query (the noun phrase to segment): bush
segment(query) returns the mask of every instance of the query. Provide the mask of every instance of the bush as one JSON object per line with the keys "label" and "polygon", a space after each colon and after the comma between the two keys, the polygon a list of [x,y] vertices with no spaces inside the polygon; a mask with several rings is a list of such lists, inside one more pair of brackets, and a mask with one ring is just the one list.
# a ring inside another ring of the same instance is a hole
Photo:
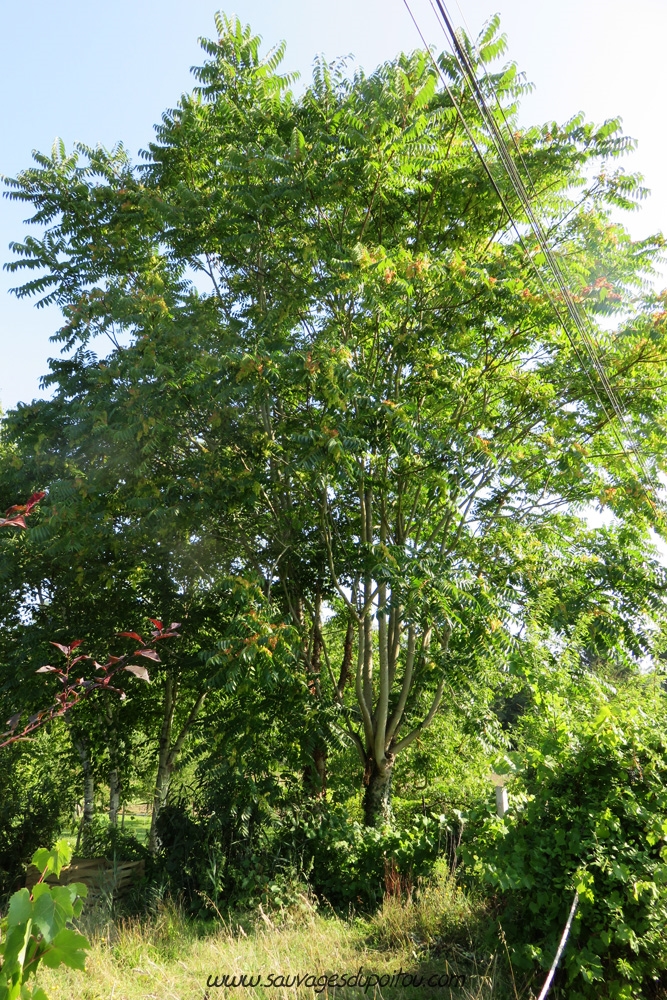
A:
{"label": "bush", "polygon": [[351,822],[343,811],[331,811],[320,816],[314,816],[309,824],[303,823],[307,855],[310,859],[310,880],[315,892],[337,909],[346,909],[350,906],[369,911],[380,904],[385,894],[395,895],[410,893],[417,879],[430,874],[436,861],[450,841],[451,829],[444,817],[421,816],[405,827],[389,826],[380,829],[364,827],[359,822]]}
{"label": "bush", "polygon": [[95,815],[90,823],[85,825],[82,830],[78,856],[86,858],[93,858],[104,857],[111,861],[115,858],[122,861],[145,860],[150,860],[151,856],[146,846],[142,844],[132,835],[126,833],[116,826],[110,824],[106,815]]}
{"label": "bush", "polygon": [[524,771],[512,782],[511,809],[503,819],[488,815],[472,845],[463,851],[467,863],[497,889],[502,906],[501,923],[511,950],[513,965],[526,969],[547,969],[552,962],[576,889],[580,903],[557,978],[567,998],[611,997],[620,1000],[643,997],[667,967],[667,771],[667,744],[658,726],[636,712],[627,714],[623,724],[606,705],[597,718],[554,744],[527,752]]}
{"label": "bush", "polygon": [[4,749],[0,771],[0,897],[4,897],[16,887],[24,872],[24,865],[40,844],[53,842],[65,821],[73,811],[77,791],[72,782],[70,769],[61,763],[56,765],[67,749],[59,735],[40,732],[28,742],[16,743]]}
{"label": "bush", "polygon": [[195,817],[181,804],[168,805],[160,814],[158,828],[161,849],[157,864],[172,892],[189,899],[195,911],[223,904],[254,908],[260,903],[274,910],[295,907],[310,890],[338,910],[374,910],[386,895],[408,895],[417,880],[430,874],[438,857],[448,854],[455,833],[442,817],[421,816],[408,825],[371,829],[351,820],[344,808],[335,809],[320,802],[273,811],[272,822],[249,822],[249,817],[234,838],[233,814],[224,825],[216,814]]}

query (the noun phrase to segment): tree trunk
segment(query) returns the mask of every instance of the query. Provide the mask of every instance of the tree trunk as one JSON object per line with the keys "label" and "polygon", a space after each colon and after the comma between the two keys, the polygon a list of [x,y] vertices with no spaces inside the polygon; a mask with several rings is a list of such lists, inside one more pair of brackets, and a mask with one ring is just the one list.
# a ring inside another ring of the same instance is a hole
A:
{"label": "tree trunk", "polygon": [[[304,657],[306,665],[306,675],[309,692],[316,701],[320,702],[322,698],[320,680],[321,660],[324,645],[321,630],[321,605],[320,590],[318,586],[315,604],[311,638],[304,652]],[[309,795],[326,799],[327,785],[327,761],[328,753],[326,745],[319,733],[315,738],[315,743],[312,749],[312,761],[304,767],[304,791]]]}
{"label": "tree trunk", "polygon": [[118,708],[109,702],[106,707],[106,714],[108,725],[107,735],[109,754],[109,822],[112,827],[117,826],[120,807],[121,784],[119,766],[119,747],[117,723],[118,719]]}
{"label": "tree trunk", "polygon": [[121,791],[119,771],[115,768],[110,771],[109,778],[109,789],[110,793],[109,810],[109,821],[112,826],[116,826],[117,824],[120,807],[120,793]]}
{"label": "tree trunk", "polygon": [[372,755],[369,756],[364,777],[365,790],[363,803],[364,815],[364,822],[366,826],[377,827],[391,820],[391,784],[393,769],[393,759],[387,759],[383,768],[378,767]]}
{"label": "tree trunk", "polygon": [[165,805],[168,792],[171,773],[170,760],[170,750],[172,729],[176,698],[176,686],[171,675],[167,674],[165,681],[165,697],[163,718],[159,740],[158,751],[158,766],[153,798],[153,805],[149,836],[149,849],[152,853],[156,853],[158,847],[157,828],[157,821],[161,810]]}
{"label": "tree trunk", "polygon": [[155,787],[154,791],[152,815],[149,836],[149,849],[152,853],[156,852],[158,847],[157,826],[157,821],[162,810],[166,804],[171,777],[171,767],[169,761],[169,754],[164,755],[160,753]]}
{"label": "tree trunk", "polygon": [[205,690],[199,693],[177,738],[172,745],[172,732],[178,691],[178,687],[173,677],[168,673],[165,679],[165,697],[163,718],[158,747],[158,766],[153,798],[153,804],[148,845],[151,853],[156,853],[158,848],[157,824],[160,813],[166,804],[172,773],[176,760],[205,700],[206,694]]}
{"label": "tree trunk", "polygon": [[74,742],[75,747],[81,761],[83,773],[83,806],[82,827],[89,825],[92,821],[94,816],[94,777],[88,749],[88,741],[82,738]]}

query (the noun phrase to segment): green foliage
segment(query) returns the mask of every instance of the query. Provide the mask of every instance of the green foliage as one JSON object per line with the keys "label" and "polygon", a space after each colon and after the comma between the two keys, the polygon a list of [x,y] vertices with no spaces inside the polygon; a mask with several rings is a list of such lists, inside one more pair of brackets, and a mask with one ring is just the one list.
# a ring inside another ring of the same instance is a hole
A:
{"label": "green foliage", "polygon": [[[56,148],[9,182],[9,195],[28,205],[45,233],[16,244],[11,270],[26,277],[18,292],[61,306],[66,355],[52,364],[53,399],[18,408],[4,423],[7,477],[49,485],[34,539],[52,574],[34,556],[30,540],[6,553],[24,562],[32,591],[45,590],[52,609],[72,614],[72,595],[86,576],[145,614],[147,591],[190,610],[225,577],[255,578],[278,623],[297,633],[289,673],[310,686],[317,724],[305,713],[299,731],[301,756],[320,763],[335,738],[346,740],[367,778],[366,822],[382,822],[395,759],[421,737],[444,697],[481,702],[503,681],[503,666],[520,658],[528,608],[546,583],[554,596],[544,622],[555,642],[570,640],[574,620],[593,660],[616,658],[635,668],[664,613],[663,581],[647,558],[651,527],[662,527],[663,506],[647,504],[606,412],[513,232],[426,52],[401,55],[366,76],[317,63],[312,83],[297,97],[280,74],[281,46],[264,57],[250,29],[220,15],[193,93],[164,115],[143,167],[133,167],[124,149]],[[534,185],[534,209],[553,238],[563,272],[595,328],[600,363],[613,374],[627,428],[641,447],[654,480],[667,468],[664,302],[645,286],[663,251],[661,236],[634,242],[609,213],[643,197],[639,179],[611,166],[631,147],[615,119],[600,126],[578,119],[519,132],[517,100],[527,88],[511,65],[487,77],[485,67],[506,45],[494,19],[480,40],[479,85],[496,91]],[[232,657],[219,634],[203,649],[223,645],[208,666],[225,661],[227,690],[240,678],[285,676],[269,655]],[[190,657],[164,672],[186,687],[181,719],[204,691]],[[583,512],[591,503],[614,513],[619,531],[590,533]],[[148,728],[158,733],[170,695],[165,683],[138,696],[153,707],[165,695]],[[334,663],[326,643],[341,649],[351,621],[351,658]],[[97,334],[110,334],[114,348],[102,361],[91,348]],[[457,97],[474,130],[481,123],[469,93]],[[338,602],[343,612],[323,637],[323,609]],[[8,617],[28,588],[11,579]],[[440,58],[458,94],[461,82],[451,60]],[[99,599],[85,613],[92,622],[108,602]],[[623,572],[605,571],[612,553]]]}
{"label": "green foliage", "polygon": [[500,922],[509,942],[514,966],[525,969],[548,968],[552,962],[575,891],[579,894],[579,905],[561,964],[560,982],[567,998],[640,998],[667,967],[667,948],[664,931],[667,920],[667,750],[664,709],[655,703],[658,719],[651,719],[638,709],[603,703],[597,716],[590,716],[583,703],[583,720],[566,723],[563,712],[555,726],[553,716],[519,758],[522,768],[510,785],[510,810],[503,819],[490,815],[467,845],[466,860],[469,870],[480,874],[496,889],[502,908]]}
{"label": "green foliage", "polygon": [[4,896],[15,887],[26,859],[41,843],[53,841],[72,812],[77,798],[76,778],[67,764],[72,752],[67,735],[61,732],[40,732],[28,742],[17,743],[1,751],[0,782],[0,896]]}
{"label": "green foliage", "polygon": [[80,883],[51,887],[43,880],[51,874],[58,876],[71,859],[71,849],[65,841],[58,841],[52,850],[40,849],[33,854],[32,862],[43,874],[31,893],[25,887],[14,893],[10,899],[7,915],[0,920],[0,1000],[48,1000],[42,987],[31,987],[29,979],[36,974],[40,963],[53,969],[61,965],[80,970],[84,969],[86,950],[89,946],[85,938],[70,927],[72,920],[80,915],[87,892],[86,886]]}
{"label": "green foliage", "polygon": [[84,826],[81,835],[77,856],[84,858],[97,858],[104,857],[110,860],[118,859],[123,861],[147,859],[149,855],[146,847],[134,836],[121,830],[119,826],[110,824],[107,817],[103,815],[95,815],[91,822]]}
{"label": "green foliage", "polygon": [[335,907],[344,911],[349,909],[372,910],[380,903],[387,892],[400,894],[411,891],[418,879],[430,874],[437,859],[446,850],[452,831],[444,817],[421,816],[405,827],[387,826],[382,828],[368,827],[351,820],[341,809],[321,815],[300,818],[301,833],[306,839],[305,849],[310,860],[311,882],[315,891]]}
{"label": "green foliage", "polygon": [[[569,892],[586,886],[565,969],[581,992],[600,966],[632,984],[661,967],[654,925],[644,911],[653,892],[660,909],[659,846],[645,813],[659,808],[660,741],[638,745],[640,781],[622,784],[632,739],[611,726],[562,725],[564,699],[599,700],[590,677],[628,677],[665,641],[665,575],[651,545],[651,530],[664,528],[664,498],[650,505],[618,441],[618,432],[532,269],[426,52],[400,55],[367,76],[317,62],[311,84],[298,96],[279,70],[283,47],[264,55],[250,29],[220,14],[193,91],[165,114],[139,168],[122,148],[55,147],[8,183],[9,196],[27,205],[42,232],[14,245],[18,294],[61,307],[63,352],[45,380],[54,397],[16,408],[2,423],[0,482],[9,495],[48,488],[28,532],[0,537],[0,694],[10,714],[42,706],[34,671],[48,641],[106,636],[141,625],[147,614],[183,623],[185,640],[151,665],[151,683],[111,708],[93,698],[68,720],[83,766],[99,783],[113,777],[127,795],[140,746],[156,774],[151,847],[171,888],[204,903],[292,899],[304,875],[335,906],[373,907],[392,880],[420,878],[459,831],[429,811],[447,813],[480,797],[490,752],[533,746],[521,819],[489,820],[480,841],[479,867],[510,898],[508,931],[520,959],[548,962]],[[465,41],[483,87],[497,95],[534,188],[534,207],[595,334],[598,355],[624,408],[623,439],[635,438],[656,483],[667,470],[666,299],[647,287],[665,245],[660,235],[634,242],[610,214],[643,198],[640,180],[613,165],[631,146],[617,120],[519,129],[518,100],[527,88],[513,65],[485,74],[506,45],[494,18],[475,48]],[[480,131],[479,114],[450,57],[439,57],[473,131]],[[166,803],[179,759],[194,773],[197,787]],[[556,662],[561,651],[569,677],[588,681],[557,692]],[[611,526],[591,531],[586,517],[591,505],[613,516]],[[620,831],[618,843],[593,825],[595,809]],[[634,902],[615,884],[614,864],[630,878]],[[99,334],[112,341],[106,358],[93,353]],[[542,845],[543,865],[533,873],[528,857]],[[404,800],[390,824],[392,786]],[[355,822],[360,783],[366,829]],[[527,251],[538,268],[543,262],[526,234]]]}

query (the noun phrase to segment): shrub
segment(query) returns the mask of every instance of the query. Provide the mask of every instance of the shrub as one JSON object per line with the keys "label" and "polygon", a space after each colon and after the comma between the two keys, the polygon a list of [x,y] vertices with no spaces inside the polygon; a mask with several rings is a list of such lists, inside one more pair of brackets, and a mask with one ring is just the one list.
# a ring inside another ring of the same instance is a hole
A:
{"label": "shrub", "polygon": [[42,849],[35,852],[31,861],[41,872],[41,878],[30,893],[25,887],[12,894],[6,916],[0,920],[0,1000],[49,1000],[41,987],[30,988],[30,978],[36,974],[40,964],[53,968],[64,965],[83,971],[85,963],[85,952],[89,947],[87,940],[71,928],[72,921],[80,915],[87,889],[85,885],[76,883],[65,886],[50,887],[45,880],[50,874],[59,875],[63,866],[71,861],[71,849],[65,841],[58,841],[52,851]]}
{"label": "shrub", "polygon": [[667,967],[667,775],[667,743],[658,726],[636,712],[627,714],[623,723],[606,705],[594,721],[585,723],[566,740],[527,752],[523,771],[513,781],[512,807],[503,819],[488,815],[472,845],[463,850],[466,865],[481,874],[498,891],[502,907],[500,921],[510,946],[513,964],[526,970],[550,967],[576,890],[579,895],[579,905],[557,979],[569,998],[609,997],[623,1000],[642,997]]}
{"label": "shrub", "polygon": [[104,857],[110,860],[116,859],[125,861],[140,860],[150,860],[151,856],[146,846],[140,843],[136,837],[121,830],[119,826],[110,824],[105,815],[95,815],[91,821],[83,827],[81,836],[80,847],[77,853],[80,857],[91,858]]}
{"label": "shrub", "polygon": [[332,811],[303,825],[307,843],[306,849],[311,860],[311,883],[316,893],[324,897],[336,908],[343,909],[351,906],[364,910],[372,909],[380,904],[386,892],[398,895],[402,892],[410,892],[417,879],[430,874],[437,859],[449,841],[450,828],[444,817],[421,816],[405,827],[368,828],[350,820],[343,811]]}
{"label": "shrub", "polygon": [[13,890],[23,873],[23,865],[40,844],[53,842],[74,807],[77,791],[69,767],[54,767],[54,760],[66,753],[66,742],[62,735],[43,731],[27,742],[14,744],[2,750],[2,766],[0,770],[0,898]]}

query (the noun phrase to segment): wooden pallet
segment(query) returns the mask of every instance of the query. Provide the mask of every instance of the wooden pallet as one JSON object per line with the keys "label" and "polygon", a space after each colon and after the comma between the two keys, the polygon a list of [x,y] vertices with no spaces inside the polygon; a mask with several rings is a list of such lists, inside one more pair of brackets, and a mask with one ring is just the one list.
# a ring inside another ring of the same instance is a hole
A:
{"label": "wooden pallet", "polygon": [[[66,885],[76,882],[82,883],[88,887],[88,899],[93,900],[103,895],[112,894],[115,899],[126,894],[133,885],[144,875],[145,865],[143,860],[130,862],[126,861],[116,863],[115,868],[113,863],[105,858],[84,859],[80,858],[73,858],[70,865],[62,869],[59,879],[52,874],[47,877],[46,882],[50,885]],[[38,881],[41,873],[35,866],[30,865],[27,871],[25,885],[30,891]]]}

